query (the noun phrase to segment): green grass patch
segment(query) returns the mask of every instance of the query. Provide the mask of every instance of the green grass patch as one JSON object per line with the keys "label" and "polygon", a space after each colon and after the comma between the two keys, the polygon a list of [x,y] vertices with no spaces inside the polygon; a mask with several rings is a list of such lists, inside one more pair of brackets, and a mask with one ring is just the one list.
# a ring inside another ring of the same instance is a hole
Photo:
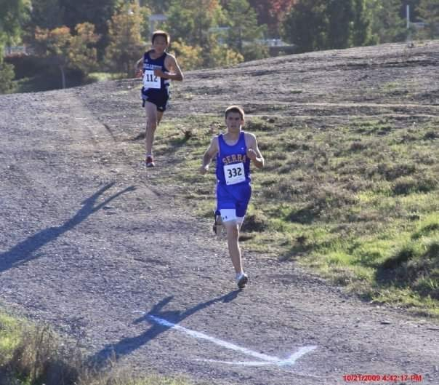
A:
{"label": "green grass patch", "polygon": [[[407,307],[421,308],[423,314],[436,314],[437,297],[437,241],[439,222],[439,175],[436,137],[432,136],[432,122],[414,124],[389,117],[373,119],[352,119],[351,124],[324,130],[281,115],[249,117],[244,128],[256,134],[260,148],[267,162],[264,170],[253,170],[253,199],[247,216],[248,227],[244,226],[242,241],[245,249],[286,260],[293,259],[302,265],[317,270],[323,275],[369,299],[383,301],[400,306],[405,300]],[[169,120],[158,130],[156,146],[158,153],[167,157],[173,166],[163,170],[159,183],[182,186],[181,199],[199,215],[207,218],[211,216],[215,205],[214,191],[215,179],[213,169],[206,177],[198,174],[202,156],[212,137],[224,129],[222,115],[189,115],[182,119]],[[385,271],[392,258],[396,261],[394,267]],[[407,261],[403,250],[412,250]]]}
{"label": "green grass patch", "polygon": [[21,335],[21,327],[18,321],[6,314],[0,313],[0,366],[5,365],[12,357],[14,351],[18,345],[20,341]]}

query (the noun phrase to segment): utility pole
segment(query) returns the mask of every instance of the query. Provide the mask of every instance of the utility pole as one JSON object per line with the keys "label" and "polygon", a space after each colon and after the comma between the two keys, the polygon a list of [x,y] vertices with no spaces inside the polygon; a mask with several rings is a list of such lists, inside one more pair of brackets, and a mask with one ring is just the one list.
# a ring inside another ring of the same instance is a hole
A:
{"label": "utility pole", "polygon": [[413,48],[414,45],[412,41],[411,31],[410,14],[410,6],[408,3],[406,6],[406,20],[407,38],[406,43],[409,48]]}

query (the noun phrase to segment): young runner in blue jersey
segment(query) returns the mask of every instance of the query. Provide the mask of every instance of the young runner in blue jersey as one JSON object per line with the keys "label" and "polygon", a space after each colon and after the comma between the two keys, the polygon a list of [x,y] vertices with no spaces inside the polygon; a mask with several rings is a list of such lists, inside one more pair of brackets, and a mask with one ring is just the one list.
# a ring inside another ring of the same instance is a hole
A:
{"label": "young runner in blue jersey", "polygon": [[216,156],[216,169],[217,185],[216,190],[217,208],[227,232],[228,249],[235,271],[237,284],[240,289],[244,288],[248,281],[248,277],[243,268],[241,250],[239,244],[239,232],[244,219],[251,196],[251,188],[250,165],[251,161],[258,168],[263,168],[265,161],[259,149],[255,135],[241,130],[244,123],[244,110],[238,106],[229,106],[225,112],[225,121],[227,128],[227,133],[219,135],[213,138],[203,157],[200,173],[204,174],[208,171],[211,160]]}
{"label": "young runner in blue jersey", "polygon": [[183,81],[183,75],[175,57],[166,52],[170,42],[170,37],[166,32],[158,30],[154,32],[152,36],[152,49],[144,53],[143,57],[136,63],[136,76],[143,77],[142,98],[147,117],[146,128],[146,167],[155,167],[152,150],[154,139],[155,131],[163,116],[169,97],[169,92],[170,80]]}

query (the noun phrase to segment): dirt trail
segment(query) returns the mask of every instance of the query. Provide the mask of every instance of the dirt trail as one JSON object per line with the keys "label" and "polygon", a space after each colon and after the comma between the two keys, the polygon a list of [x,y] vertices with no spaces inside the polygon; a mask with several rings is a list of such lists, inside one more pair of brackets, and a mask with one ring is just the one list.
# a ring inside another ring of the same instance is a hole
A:
{"label": "dirt trail", "polygon": [[[362,302],[302,271],[291,262],[281,262],[246,253],[245,262],[251,275],[251,283],[246,291],[236,292],[232,279],[231,265],[223,245],[209,234],[209,223],[194,217],[190,207],[181,207],[173,197],[172,188],[158,189],[153,180],[160,177],[160,170],[148,173],[128,150],[144,119],[132,81],[94,85],[78,89],[34,94],[0,96],[0,300],[7,306],[40,321],[48,322],[61,332],[82,340],[92,360],[103,362],[114,353],[122,365],[128,365],[138,372],[149,370],[170,374],[184,374],[196,381],[223,384],[273,385],[344,384],[343,375],[352,374],[423,375],[423,384],[438,384],[439,328],[436,324]],[[408,114],[437,114],[438,103],[412,100],[405,104],[391,95],[387,101],[363,101],[363,105],[353,105],[361,92],[354,86],[350,98],[343,94],[335,98],[336,79],[315,100],[318,77],[311,82],[304,78],[313,67],[314,73],[345,68],[364,62],[389,63],[372,67],[394,70],[395,58],[387,47],[381,51],[368,48],[274,59],[240,66],[235,69],[188,73],[187,84],[178,85],[169,118],[187,111],[195,114],[208,113],[247,94],[247,108],[252,112],[280,113],[269,108],[285,99],[282,114],[303,113],[311,119],[319,119],[316,110],[335,119],[348,119],[346,108],[384,109],[400,108]],[[290,70],[289,74],[306,74],[296,85],[304,92],[270,98],[250,88],[256,72],[268,77],[273,66]],[[436,45],[411,52],[414,71],[432,69],[418,64],[433,61]],[[182,98],[186,94],[203,93],[202,86],[218,91],[197,103]],[[246,85],[236,94],[226,92],[239,82]],[[222,83],[221,75],[228,76],[228,83]],[[297,359],[284,360],[298,352]],[[418,95],[427,90],[422,83]],[[430,99],[435,95],[429,83]],[[354,77],[367,76],[367,71]]]}

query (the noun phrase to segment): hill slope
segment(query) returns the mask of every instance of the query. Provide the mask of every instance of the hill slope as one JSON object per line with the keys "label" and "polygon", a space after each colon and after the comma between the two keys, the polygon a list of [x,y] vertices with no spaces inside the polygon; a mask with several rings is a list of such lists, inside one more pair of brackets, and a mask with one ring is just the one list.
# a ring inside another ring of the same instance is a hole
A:
{"label": "hill slope", "polygon": [[[209,234],[210,221],[198,216],[198,201],[205,199],[200,211],[211,209],[213,180],[196,176],[196,165],[209,137],[221,127],[221,113],[228,104],[241,103],[249,115],[249,127],[259,131],[261,147],[268,155],[266,171],[255,174],[255,211],[265,210],[258,203],[265,202],[270,211],[282,206],[292,216],[312,201],[304,169],[301,178],[289,172],[312,159],[318,186],[339,186],[338,196],[345,194],[345,186],[323,178],[319,170],[334,161],[331,144],[344,141],[343,130],[354,118],[358,127],[356,142],[366,137],[366,145],[379,146],[389,129],[410,134],[417,140],[415,127],[422,126],[427,154],[438,145],[435,133],[438,108],[438,43],[432,42],[411,49],[398,45],[315,53],[270,59],[231,68],[188,73],[183,84],[174,84],[172,104],[157,139],[158,168],[144,170],[141,135],[145,115],[140,107],[138,81],[109,82],[75,89],[35,94],[0,96],[2,141],[0,145],[1,203],[0,236],[0,299],[6,306],[53,325],[60,331],[81,339],[92,360],[103,364],[110,356],[140,372],[150,369],[171,374],[183,373],[200,382],[272,385],[293,384],[344,384],[343,376],[352,373],[402,375],[420,374],[427,385],[437,382],[438,333],[434,323],[359,300],[301,269],[293,259],[302,253],[292,242],[292,259],[274,259],[277,248],[245,253],[245,261],[252,283],[243,293],[234,290],[231,265],[223,244]],[[296,232],[311,240],[306,226],[318,223],[333,228],[331,220],[345,223],[347,235],[382,222],[368,222],[364,216],[349,227],[345,214],[345,206],[331,207],[289,218]],[[258,233],[252,249],[292,236],[269,226],[270,241]],[[359,192],[374,174],[363,164],[366,177],[351,181]],[[353,165],[340,157],[338,167],[343,167],[349,177],[362,174],[347,171]],[[290,191],[293,180],[303,189],[296,193]],[[285,165],[286,182],[277,174]],[[361,153],[355,161],[367,159],[367,153]],[[297,361],[284,359],[298,352]],[[395,187],[389,179],[383,189]],[[274,196],[263,195],[272,186]],[[370,122],[383,119],[379,126]]]}

